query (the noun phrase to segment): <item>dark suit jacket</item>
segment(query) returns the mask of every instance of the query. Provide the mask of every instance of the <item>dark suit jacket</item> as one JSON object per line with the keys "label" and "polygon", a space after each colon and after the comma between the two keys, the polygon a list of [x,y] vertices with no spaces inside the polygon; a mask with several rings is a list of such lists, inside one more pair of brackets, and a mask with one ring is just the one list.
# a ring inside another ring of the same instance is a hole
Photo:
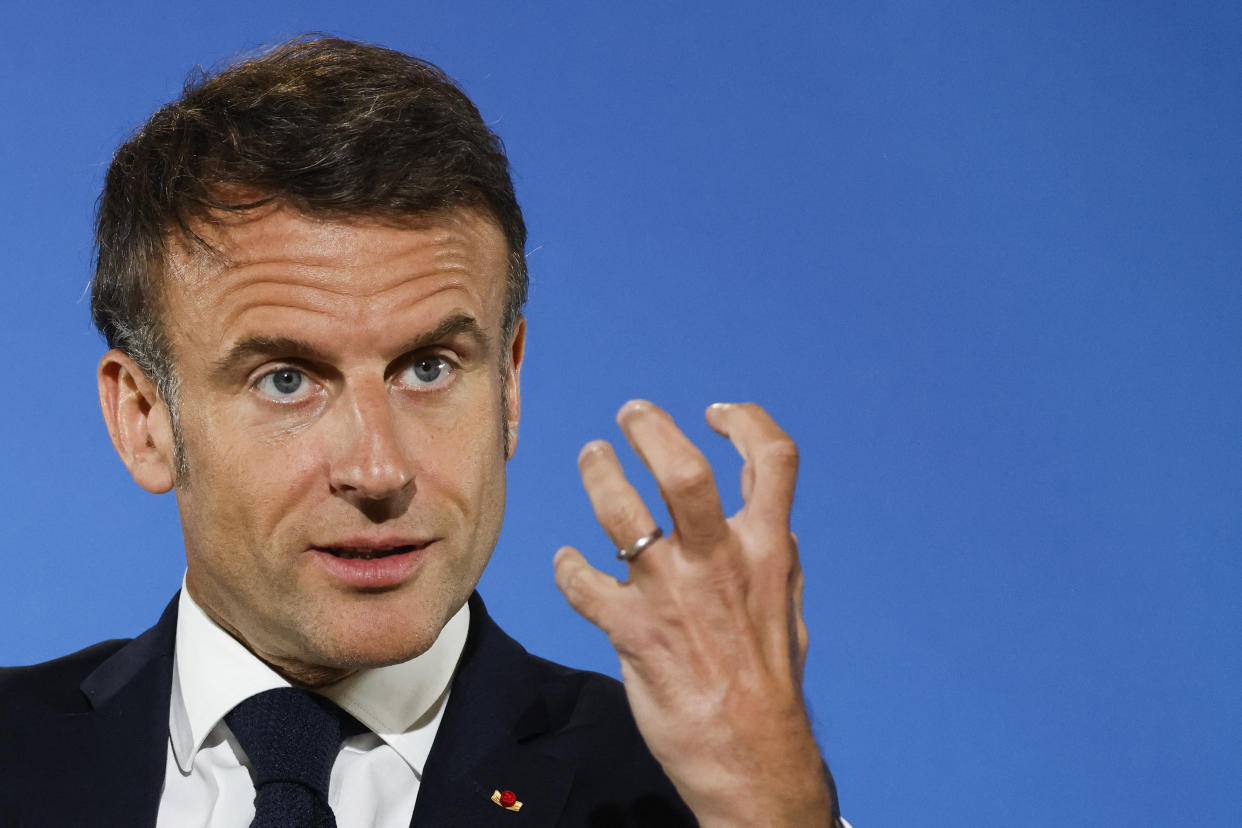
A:
{"label": "dark suit jacket", "polygon": [[[688,826],[696,823],[641,740],[618,682],[599,674],[577,671],[531,656],[492,621],[477,594],[471,598],[471,628],[445,713],[426,766],[413,820],[417,826]],[[46,664],[0,670],[0,826],[153,826],[165,771],[177,601],[175,597],[155,626],[133,640],[110,640]],[[520,812],[508,812],[489,800],[495,789],[514,791],[524,804]]]}

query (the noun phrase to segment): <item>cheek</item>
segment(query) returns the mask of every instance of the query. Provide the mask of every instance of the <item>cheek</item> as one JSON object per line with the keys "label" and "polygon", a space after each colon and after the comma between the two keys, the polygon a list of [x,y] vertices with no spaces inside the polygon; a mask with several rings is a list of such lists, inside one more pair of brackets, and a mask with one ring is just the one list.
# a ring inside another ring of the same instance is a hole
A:
{"label": "cheek", "polygon": [[[202,414],[195,430],[199,449],[206,454],[207,465],[216,474],[242,474],[252,477],[291,475],[302,468],[317,462],[315,423],[271,418],[266,421],[257,420],[244,398],[232,405],[215,406]],[[245,484],[245,478],[233,478],[231,482]]]}
{"label": "cheek", "polygon": [[416,481],[421,477],[425,486],[447,493],[465,509],[475,513],[496,499],[496,492],[504,489],[504,446],[505,426],[498,388],[490,388],[491,394],[476,394],[469,404],[434,412],[424,412],[411,431],[411,443],[408,448],[417,469]]}
{"label": "cheek", "polygon": [[300,445],[296,435],[278,432],[269,434],[238,428],[234,418],[206,416],[185,428],[186,456],[188,469],[187,490],[199,503],[199,510],[208,512],[206,519],[215,525],[218,534],[236,536],[249,530],[264,529],[271,530],[292,501],[304,494],[320,463],[317,454],[307,445]]}

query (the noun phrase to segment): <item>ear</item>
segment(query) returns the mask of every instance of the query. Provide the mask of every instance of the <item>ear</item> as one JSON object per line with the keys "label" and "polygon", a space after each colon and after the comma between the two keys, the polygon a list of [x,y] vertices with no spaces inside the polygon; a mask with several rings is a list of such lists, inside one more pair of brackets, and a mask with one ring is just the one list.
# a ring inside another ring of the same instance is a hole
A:
{"label": "ear", "polygon": [[512,459],[516,449],[521,408],[520,381],[520,374],[524,353],[526,323],[524,317],[519,317],[516,321],[510,341],[506,372],[504,379],[506,395],[506,408],[505,412],[508,450],[506,459]]}
{"label": "ear", "polygon": [[163,493],[172,489],[175,480],[174,445],[170,414],[166,405],[159,397],[153,383],[124,352],[113,348],[103,356],[98,367],[98,384],[102,413],[114,447],[136,482],[151,493]]}

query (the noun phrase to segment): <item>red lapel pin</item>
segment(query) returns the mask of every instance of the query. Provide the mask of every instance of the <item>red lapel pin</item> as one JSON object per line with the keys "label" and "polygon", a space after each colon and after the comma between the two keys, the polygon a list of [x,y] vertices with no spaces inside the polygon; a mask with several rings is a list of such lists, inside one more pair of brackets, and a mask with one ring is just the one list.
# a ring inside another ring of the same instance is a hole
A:
{"label": "red lapel pin", "polygon": [[491,801],[507,810],[517,812],[522,808],[523,803],[517,800],[516,794],[510,790],[501,791],[495,789],[491,797]]}

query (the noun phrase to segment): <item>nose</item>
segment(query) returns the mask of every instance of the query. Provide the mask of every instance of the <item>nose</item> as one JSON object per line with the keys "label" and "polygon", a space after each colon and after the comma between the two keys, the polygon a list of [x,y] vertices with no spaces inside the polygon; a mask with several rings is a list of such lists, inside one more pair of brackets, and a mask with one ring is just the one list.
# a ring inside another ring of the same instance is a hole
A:
{"label": "nose", "polygon": [[387,507],[385,511],[403,512],[413,492],[414,467],[403,443],[386,385],[378,382],[378,387],[363,387],[352,389],[340,402],[340,418],[335,439],[336,447],[331,464],[330,482],[333,492],[369,511],[382,504]]}

